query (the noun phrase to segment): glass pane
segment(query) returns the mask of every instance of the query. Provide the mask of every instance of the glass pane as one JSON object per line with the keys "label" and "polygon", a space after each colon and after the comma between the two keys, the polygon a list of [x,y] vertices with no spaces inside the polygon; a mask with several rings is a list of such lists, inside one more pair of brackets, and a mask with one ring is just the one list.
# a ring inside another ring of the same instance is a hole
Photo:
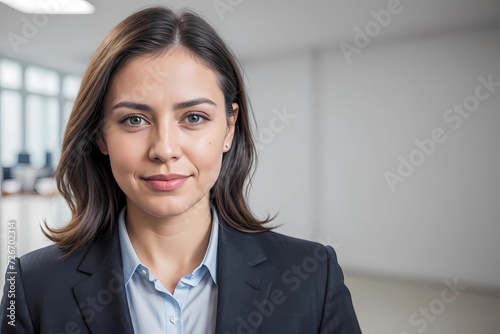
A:
{"label": "glass pane", "polygon": [[63,106],[63,110],[61,124],[61,128],[60,137],[59,137],[57,146],[54,152],[53,153],[53,167],[57,166],[58,162],[59,162],[63,139],[69,117],[72,110],[73,104],[73,102],[67,101],[66,101]]}
{"label": "glass pane", "polygon": [[26,80],[25,84],[26,88],[29,92],[45,94],[52,95],[57,95],[60,89],[59,84],[59,77],[56,72],[38,67],[32,66],[26,67]]}
{"label": "glass pane", "polygon": [[21,65],[17,62],[11,60],[5,59],[0,60],[0,84],[2,87],[16,89],[20,89],[22,84],[22,70]]}
{"label": "glass pane", "polygon": [[0,110],[1,118],[0,116],[1,148],[1,162],[2,166],[12,166],[17,164],[17,157],[21,150],[22,142],[22,102],[20,93],[11,91],[2,91],[0,97],[1,104],[0,105]]}
{"label": "glass pane", "polygon": [[73,104],[73,102],[67,101],[66,101],[63,107],[64,108],[63,111],[61,133],[61,143],[64,136],[64,131],[65,133],[67,123],[72,110]]}
{"label": "glass pane", "polygon": [[59,131],[59,104],[57,98],[44,97],[33,95],[27,96],[26,121],[26,141],[27,150],[30,154],[32,167],[39,168],[45,166],[46,161],[46,152],[54,153],[59,149],[59,142],[60,138]]}
{"label": "glass pane", "polygon": [[69,99],[74,99],[76,96],[78,92],[80,86],[81,80],[79,77],[73,76],[66,76],[63,81],[63,96]]}

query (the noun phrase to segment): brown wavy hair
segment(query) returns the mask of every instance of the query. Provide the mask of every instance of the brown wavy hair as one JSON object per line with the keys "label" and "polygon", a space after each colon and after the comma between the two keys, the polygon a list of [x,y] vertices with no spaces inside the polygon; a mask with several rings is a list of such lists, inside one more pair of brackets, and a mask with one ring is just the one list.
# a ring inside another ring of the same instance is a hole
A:
{"label": "brown wavy hair", "polygon": [[259,232],[271,230],[263,224],[273,220],[269,216],[263,220],[257,219],[250,210],[246,199],[253,170],[256,153],[251,131],[249,104],[241,70],[236,58],[215,30],[202,18],[192,11],[184,10],[177,14],[165,7],[152,7],[137,12],[119,23],[105,39],[96,51],[85,74],[65,131],[60,162],[55,173],[59,191],[68,203],[72,213],[70,222],[61,228],[51,228],[45,224],[44,234],[65,251],[68,255],[90,243],[98,237],[110,234],[119,212],[125,204],[125,196],[113,177],[108,156],[102,154],[98,148],[97,140],[102,135],[103,103],[108,88],[115,75],[128,63],[139,56],[164,54],[172,47],[180,47],[188,51],[217,74],[219,86],[224,94],[226,117],[233,115],[232,103],[237,103],[239,108],[232,148],[223,155],[220,175],[211,190],[211,203],[225,222],[242,232]]}

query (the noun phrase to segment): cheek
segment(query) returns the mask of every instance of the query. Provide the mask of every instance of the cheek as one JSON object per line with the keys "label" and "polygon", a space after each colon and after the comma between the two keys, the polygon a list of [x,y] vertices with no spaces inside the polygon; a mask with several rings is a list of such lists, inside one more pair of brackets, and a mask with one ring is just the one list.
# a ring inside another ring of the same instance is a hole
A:
{"label": "cheek", "polygon": [[200,176],[214,183],[216,180],[220,171],[222,160],[222,148],[221,139],[217,137],[217,140],[208,140],[201,143],[195,147],[192,147],[192,157],[191,162],[195,165],[199,172]]}
{"label": "cheek", "polygon": [[137,163],[141,158],[144,154],[143,149],[138,140],[135,141],[127,140],[124,138],[114,138],[108,141],[108,147],[109,157],[112,169],[114,174],[120,174],[123,172],[135,170]]}

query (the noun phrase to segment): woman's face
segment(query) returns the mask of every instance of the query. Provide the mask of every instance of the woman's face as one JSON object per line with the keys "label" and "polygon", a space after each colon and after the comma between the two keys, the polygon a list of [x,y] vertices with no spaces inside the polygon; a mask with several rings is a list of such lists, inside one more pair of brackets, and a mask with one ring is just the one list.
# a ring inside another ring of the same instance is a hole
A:
{"label": "woman's face", "polygon": [[138,58],[130,62],[113,78],[105,99],[103,136],[99,143],[101,151],[109,156],[112,172],[118,184],[127,197],[127,205],[148,215],[160,218],[167,218],[181,215],[196,207],[209,210],[209,194],[220,172],[223,153],[230,149],[233,137],[238,105],[233,103],[234,116],[227,120],[225,111],[224,96],[217,82],[216,74],[187,52],[181,49],[173,49],[164,55],[153,57],[147,56]]}

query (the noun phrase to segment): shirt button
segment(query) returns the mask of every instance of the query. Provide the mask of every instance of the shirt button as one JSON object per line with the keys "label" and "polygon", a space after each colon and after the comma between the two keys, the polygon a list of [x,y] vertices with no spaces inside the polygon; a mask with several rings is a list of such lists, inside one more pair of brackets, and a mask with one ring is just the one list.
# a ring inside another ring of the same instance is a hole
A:
{"label": "shirt button", "polygon": [[142,275],[145,276],[147,275],[146,269],[145,271],[144,268],[141,272]]}
{"label": "shirt button", "polygon": [[170,322],[175,325],[178,321],[178,318],[174,316],[173,315],[170,319]]}

